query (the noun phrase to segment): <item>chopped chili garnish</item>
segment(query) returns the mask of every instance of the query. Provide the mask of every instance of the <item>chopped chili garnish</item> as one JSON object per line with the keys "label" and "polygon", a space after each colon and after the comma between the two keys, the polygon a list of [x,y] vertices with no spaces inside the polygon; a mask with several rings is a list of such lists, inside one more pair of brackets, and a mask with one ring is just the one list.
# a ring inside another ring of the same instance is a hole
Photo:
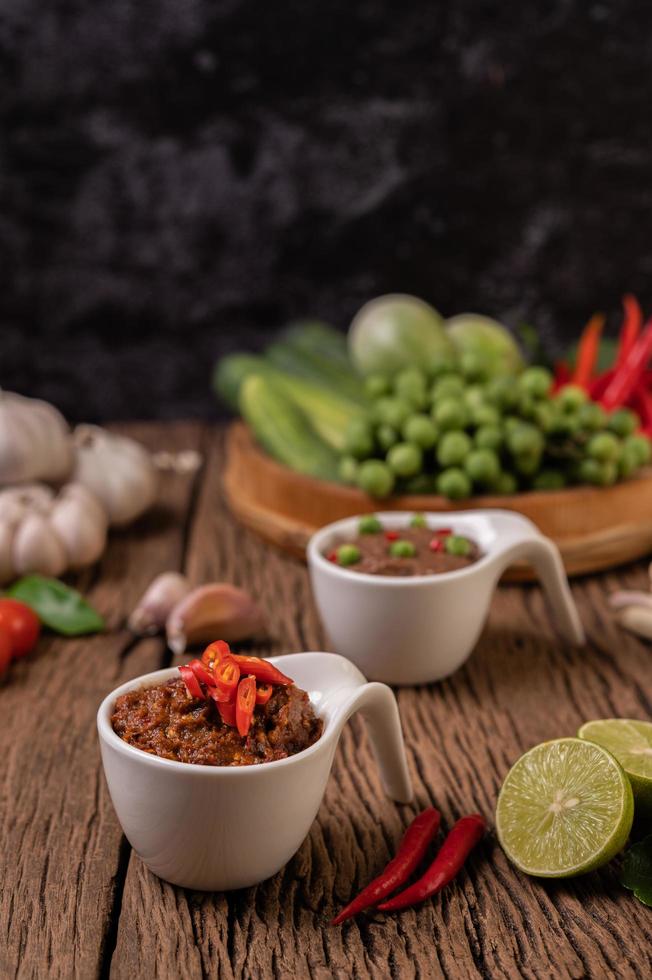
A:
{"label": "chopped chili garnish", "polygon": [[263,684],[258,684],[256,690],[256,705],[265,705],[270,700],[273,690],[272,685],[267,683]]}
{"label": "chopped chili garnish", "polygon": [[331,551],[327,556],[327,560],[334,563],[337,563],[337,552],[335,551]]}
{"label": "chopped chili garnish", "polygon": [[649,320],[642,332],[619,367],[615,370],[614,375],[601,400],[604,407],[609,410],[625,405],[643,376],[645,372],[652,353],[652,320]]}
{"label": "chopped chili garnish", "polygon": [[227,725],[234,728],[236,727],[236,706],[235,701],[227,702],[217,701],[214,696],[214,692],[211,692],[217,708],[223,722]]}
{"label": "chopped chili garnish", "polygon": [[440,552],[443,548],[443,539],[434,537],[429,543],[429,549],[434,552]]}
{"label": "chopped chili garnish", "polygon": [[240,668],[231,655],[223,658],[213,669],[214,681],[217,691],[214,699],[219,702],[234,701],[241,673]]}
{"label": "chopped chili garnish", "polygon": [[615,367],[620,367],[628,356],[640,332],[643,322],[643,314],[637,298],[631,294],[626,294],[622,299],[624,315]]}
{"label": "chopped chili garnish", "polygon": [[187,665],[185,665],[178,668],[182,678],[190,696],[193,698],[205,700],[206,697],[196,676],[191,667]]}
{"label": "chopped chili garnish", "polygon": [[394,911],[420,902],[437,893],[456,876],[462,867],[468,855],[484,834],[486,827],[486,820],[479,813],[461,818],[455,825],[446,838],[438,854],[423,876],[402,892],[377,907],[383,911]]}
{"label": "chopped chili garnish", "polygon": [[395,541],[399,539],[400,535],[398,531],[392,530],[386,530],[384,537],[389,541]]}
{"label": "chopped chili garnish", "polygon": [[235,714],[236,724],[239,734],[243,737],[247,736],[251,723],[256,701],[256,680],[254,676],[247,676],[240,681],[238,686],[235,705]]}
{"label": "chopped chili garnish", "polygon": [[193,672],[198,681],[208,687],[215,687],[215,681],[213,673],[206,668],[199,659],[194,659],[187,665]]}
{"label": "chopped chili garnish", "polygon": [[241,655],[233,655],[233,658],[240,668],[241,674],[252,674],[257,680],[274,685],[291,685],[294,681],[284,674],[268,661],[257,657]]}
{"label": "chopped chili garnish", "polygon": [[429,808],[414,819],[408,828],[402,840],[396,855],[388,864],[382,873],[378,876],[351,902],[332,920],[332,925],[337,925],[367,908],[376,905],[384,898],[399,887],[406,881],[422,860],[430,843],[436,834],[440,823],[440,814],[435,808]]}
{"label": "chopped chili garnish", "polygon": [[597,313],[591,317],[582,334],[578,347],[575,369],[571,379],[572,383],[581,387],[587,389],[592,378],[597,360],[601,335],[604,326],[605,318],[603,314]]}
{"label": "chopped chili garnish", "polygon": [[221,640],[213,642],[206,647],[202,655],[201,661],[206,666],[211,668],[225,656],[231,655],[229,644]]}
{"label": "chopped chili garnish", "polygon": [[438,536],[443,537],[447,537],[453,534],[452,528],[440,528],[436,529],[434,533]]}

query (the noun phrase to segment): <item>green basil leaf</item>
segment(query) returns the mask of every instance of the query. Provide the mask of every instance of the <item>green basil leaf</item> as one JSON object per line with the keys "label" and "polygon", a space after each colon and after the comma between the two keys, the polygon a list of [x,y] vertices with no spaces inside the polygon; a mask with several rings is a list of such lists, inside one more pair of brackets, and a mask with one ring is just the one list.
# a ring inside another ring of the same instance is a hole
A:
{"label": "green basil leaf", "polygon": [[20,579],[9,588],[6,594],[23,602],[34,610],[44,624],[56,632],[68,636],[74,636],[99,632],[104,629],[104,620],[83,597],[80,593],[58,580],[34,574]]}
{"label": "green basil leaf", "polygon": [[621,873],[621,882],[628,889],[634,892],[635,896],[644,904],[652,907],[652,835],[648,835],[643,840],[629,848],[625,855]]}

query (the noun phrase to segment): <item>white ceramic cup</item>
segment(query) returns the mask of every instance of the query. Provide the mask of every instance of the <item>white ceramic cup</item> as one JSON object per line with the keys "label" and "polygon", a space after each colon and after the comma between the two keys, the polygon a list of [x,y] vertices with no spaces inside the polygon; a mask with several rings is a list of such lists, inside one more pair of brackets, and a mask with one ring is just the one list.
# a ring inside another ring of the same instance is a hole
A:
{"label": "white ceramic cup", "polygon": [[[543,586],[560,631],[570,643],[584,643],[584,632],[570,591],[558,548],[525,517],[507,510],[479,510],[425,515],[431,529],[449,527],[477,542],[483,556],[473,564],[453,572],[427,576],[400,577],[365,574],[336,565],[324,556],[340,541],[355,538],[360,517],[347,518],[325,526],[311,537],[307,551],[312,587],[319,614],[336,652],[354,662],[367,677],[395,685],[413,685],[439,681],[461,666],[474,648],[486,619],[492,594],[501,575],[512,563],[525,560],[533,566]],[[385,528],[393,530],[408,526],[412,513],[388,512],[377,515]]]}
{"label": "white ceramic cup", "polygon": [[200,890],[227,890],[254,885],[276,873],[295,854],[308,833],[320,805],[340,735],[347,720],[358,710],[365,717],[386,794],[398,802],[410,802],[413,794],[407,766],[397,704],[392,691],[383,684],[368,683],[356,667],[343,658],[328,653],[312,652],[274,658],[270,661],[293,678],[297,686],[307,691],[317,715],[324,721],[323,736],[308,749],[285,759],[249,766],[219,767],[190,764],[160,758],[127,744],[112,730],[111,717],[117,696],[137,688],[157,685],[179,675],[176,667],[157,671],[127,682],[106,697],[99,708],[97,720],[103,766],[113,804],[127,839],[149,868],[158,876],[177,885]]}

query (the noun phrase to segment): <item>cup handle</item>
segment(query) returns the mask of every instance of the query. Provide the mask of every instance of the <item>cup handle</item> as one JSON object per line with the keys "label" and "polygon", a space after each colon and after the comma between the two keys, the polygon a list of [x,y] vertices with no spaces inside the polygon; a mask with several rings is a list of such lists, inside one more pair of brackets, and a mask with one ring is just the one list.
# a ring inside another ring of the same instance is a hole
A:
{"label": "cup handle", "polygon": [[342,713],[339,720],[341,728],[350,719],[352,715],[359,711],[366,722],[384,790],[389,797],[398,803],[410,803],[414,795],[408,768],[398,706],[394,694],[387,685],[376,682],[369,682],[356,689],[342,704]]}
{"label": "cup handle", "polygon": [[559,550],[553,542],[538,533],[522,537],[509,545],[501,557],[498,577],[513,563],[520,560],[526,560],[534,567],[561,630],[566,639],[573,644],[582,645],[586,642],[585,634],[570,588]]}

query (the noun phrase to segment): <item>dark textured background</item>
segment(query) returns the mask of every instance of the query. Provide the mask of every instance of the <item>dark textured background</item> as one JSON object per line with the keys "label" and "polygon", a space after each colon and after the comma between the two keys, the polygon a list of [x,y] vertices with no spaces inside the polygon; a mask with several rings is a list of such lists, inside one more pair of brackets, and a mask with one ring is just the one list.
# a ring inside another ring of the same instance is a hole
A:
{"label": "dark textured background", "polygon": [[0,385],[51,398],[73,418],[198,415],[217,412],[209,387],[209,366],[221,350],[259,345],[275,326],[297,315],[316,314],[344,326],[364,299],[387,290],[414,291],[448,314],[470,308],[502,317],[510,324],[526,317],[562,347],[596,307],[610,311],[614,331],[621,292],[633,289],[652,308],[652,79],[652,8],[647,2],[588,2],[584,0],[415,2],[399,5],[349,0],[226,0],[215,5],[201,0],[7,0],[0,8],[2,142],[0,146]]}

